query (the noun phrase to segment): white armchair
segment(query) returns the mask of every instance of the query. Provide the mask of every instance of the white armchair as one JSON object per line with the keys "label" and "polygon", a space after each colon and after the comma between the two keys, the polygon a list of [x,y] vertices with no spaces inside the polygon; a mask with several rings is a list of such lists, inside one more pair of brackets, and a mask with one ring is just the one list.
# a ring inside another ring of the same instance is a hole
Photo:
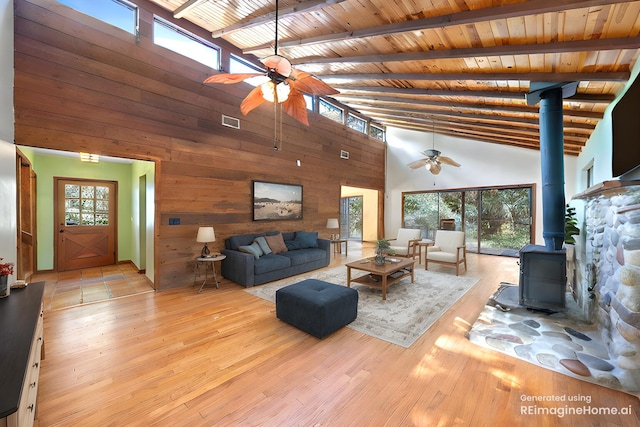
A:
{"label": "white armchair", "polygon": [[415,257],[415,253],[416,243],[420,241],[421,229],[414,229],[400,228],[396,239],[390,239],[390,249],[397,255],[409,257]]}
{"label": "white armchair", "polygon": [[427,270],[429,262],[456,266],[456,275],[459,275],[459,268],[462,263],[466,272],[467,269],[466,256],[465,235],[463,231],[436,230],[434,245],[426,247],[425,264],[425,270]]}

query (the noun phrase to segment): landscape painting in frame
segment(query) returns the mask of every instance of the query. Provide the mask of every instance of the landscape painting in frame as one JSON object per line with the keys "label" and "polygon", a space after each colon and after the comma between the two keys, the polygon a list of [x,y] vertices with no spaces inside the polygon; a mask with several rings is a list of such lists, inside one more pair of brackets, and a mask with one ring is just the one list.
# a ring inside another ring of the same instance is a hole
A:
{"label": "landscape painting in frame", "polygon": [[266,220],[293,220],[302,219],[303,208],[302,197],[302,185],[286,184],[258,181],[253,181],[253,221]]}

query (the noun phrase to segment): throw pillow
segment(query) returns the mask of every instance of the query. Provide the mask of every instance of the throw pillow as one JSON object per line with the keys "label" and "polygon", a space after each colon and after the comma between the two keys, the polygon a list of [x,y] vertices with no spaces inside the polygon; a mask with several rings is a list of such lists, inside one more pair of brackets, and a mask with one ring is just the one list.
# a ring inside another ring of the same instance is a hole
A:
{"label": "throw pillow", "polygon": [[250,245],[246,246],[239,246],[238,249],[239,251],[251,254],[253,255],[255,259],[259,259],[259,257],[264,254],[263,253],[258,243],[256,242],[255,242]]}
{"label": "throw pillow", "polygon": [[303,248],[300,241],[296,240],[288,240],[284,242],[289,252],[290,251],[291,251]]}
{"label": "throw pillow", "polygon": [[265,236],[265,239],[269,247],[274,254],[285,252],[287,252],[287,248],[285,244],[281,233],[277,233],[279,234]]}
{"label": "throw pillow", "polygon": [[318,247],[318,232],[311,232],[297,231],[295,234],[295,241],[299,242],[299,249],[310,248],[314,248]]}
{"label": "throw pillow", "polygon": [[257,242],[264,255],[269,255],[272,251],[269,246],[264,236],[260,236],[262,237],[257,237],[254,242]]}

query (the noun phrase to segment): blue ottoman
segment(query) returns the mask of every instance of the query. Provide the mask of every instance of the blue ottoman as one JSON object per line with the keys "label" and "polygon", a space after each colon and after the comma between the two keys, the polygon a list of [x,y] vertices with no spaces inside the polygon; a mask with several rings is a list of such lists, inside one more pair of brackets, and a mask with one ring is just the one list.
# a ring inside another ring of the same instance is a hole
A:
{"label": "blue ottoman", "polygon": [[328,335],[355,320],[357,316],[358,292],[354,289],[314,279],[308,279],[303,281],[280,289],[276,291],[276,314],[278,318],[318,338],[322,338]]}

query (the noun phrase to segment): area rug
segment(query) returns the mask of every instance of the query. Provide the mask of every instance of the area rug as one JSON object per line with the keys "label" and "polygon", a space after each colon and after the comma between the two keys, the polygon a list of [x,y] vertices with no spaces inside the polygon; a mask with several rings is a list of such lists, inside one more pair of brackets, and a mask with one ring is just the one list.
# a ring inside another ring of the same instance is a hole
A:
{"label": "area rug", "polygon": [[567,294],[567,307],[563,312],[541,311],[533,310],[519,305],[518,290],[517,285],[502,283],[487,303],[467,336],[472,343],[528,362],[541,367],[575,378],[639,396],[640,389],[640,379],[619,367],[615,360],[610,359],[607,347],[595,325],[580,319],[571,297]]}
{"label": "area rug", "polygon": [[[416,268],[414,274],[415,278],[413,284],[410,277],[406,277],[387,289],[387,299],[382,301],[381,290],[375,289],[352,283],[352,287],[358,291],[359,297],[357,319],[347,326],[355,330],[406,348],[410,347],[428,328],[475,284],[479,279],[426,271],[422,268]],[[326,270],[316,271],[280,281],[244,289],[249,293],[275,303],[275,293],[277,289],[308,279],[316,279],[346,286],[346,267],[342,266]],[[352,275],[357,276],[362,272],[352,271]]]}

